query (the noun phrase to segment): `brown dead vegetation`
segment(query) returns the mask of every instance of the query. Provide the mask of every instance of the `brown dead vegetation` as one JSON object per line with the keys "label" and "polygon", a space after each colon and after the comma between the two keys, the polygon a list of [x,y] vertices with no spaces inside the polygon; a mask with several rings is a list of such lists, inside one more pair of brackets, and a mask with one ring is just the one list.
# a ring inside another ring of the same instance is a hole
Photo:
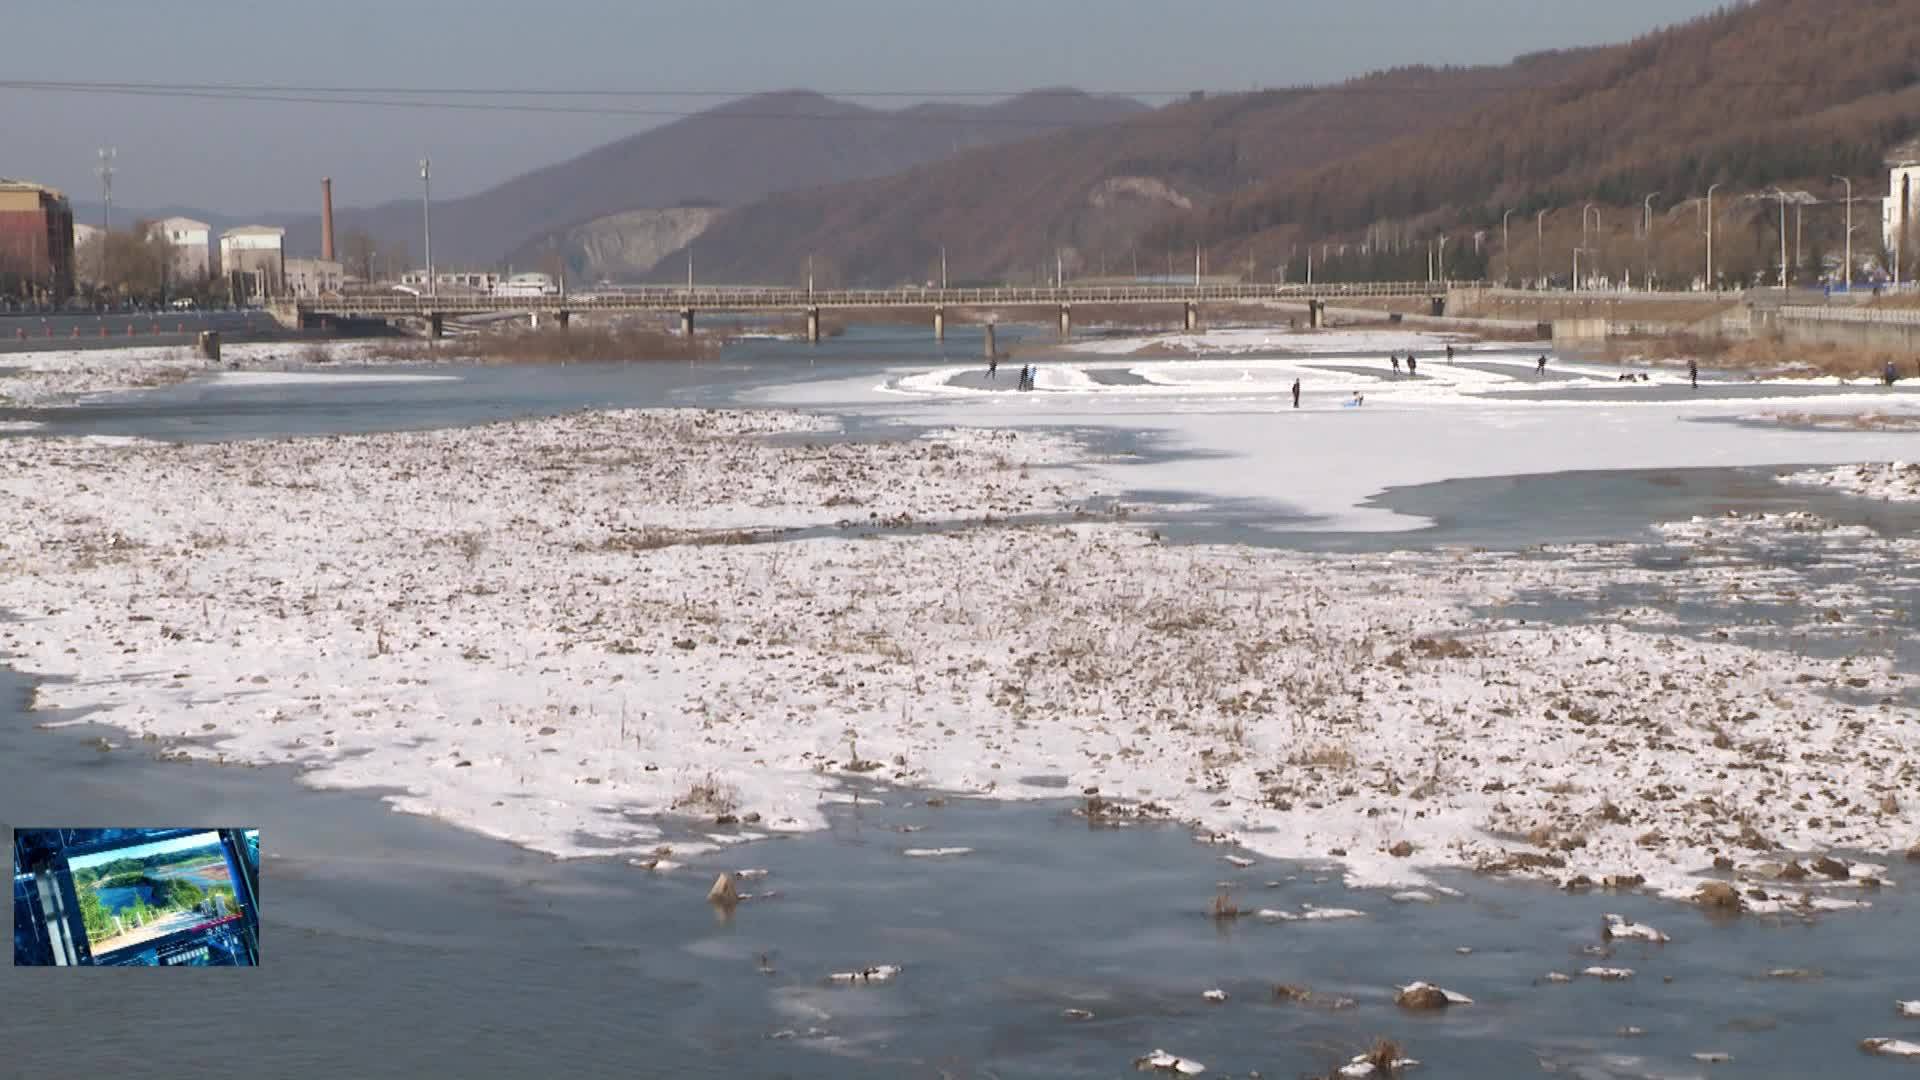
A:
{"label": "brown dead vegetation", "polygon": [[1601,358],[1624,363],[1646,362],[1647,358],[1678,363],[1694,357],[1705,367],[1770,375],[1782,373],[1835,376],[1844,378],[1879,377],[1886,363],[1892,361],[1904,377],[1914,373],[1909,355],[1891,349],[1791,342],[1779,337],[1736,339],[1681,334],[1652,337],[1624,337],[1609,341],[1600,351]]}
{"label": "brown dead vegetation", "polygon": [[415,362],[474,361],[489,363],[559,363],[624,362],[712,357],[718,353],[723,341],[709,336],[697,336],[692,340],[652,327],[625,325],[575,326],[565,330],[519,330],[484,333],[453,339],[399,343],[384,347],[381,354],[394,359]]}

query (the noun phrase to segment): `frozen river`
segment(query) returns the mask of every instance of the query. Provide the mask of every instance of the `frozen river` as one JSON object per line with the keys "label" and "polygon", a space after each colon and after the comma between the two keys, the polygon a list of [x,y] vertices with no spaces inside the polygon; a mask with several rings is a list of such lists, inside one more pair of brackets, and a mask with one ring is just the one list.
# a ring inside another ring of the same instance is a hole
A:
{"label": "frozen river", "polygon": [[[1878,854],[1886,884],[1825,890],[1872,906],[1813,918],[1779,914],[1728,921],[1632,891],[1574,891],[1440,871],[1421,889],[1347,889],[1335,860],[1266,858],[1250,845],[1199,844],[1179,825],[1088,828],[1073,779],[1052,773],[1008,778],[1054,796],[1009,802],[880,785],[833,784],[820,831],[692,854],[677,871],[650,874],[619,858],[553,859],[425,817],[390,813],[375,790],[305,791],[290,768],[223,768],[154,759],[193,740],[170,736],[145,745],[116,728],[35,729],[24,680],[0,675],[0,826],[181,821],[263,829],[263,969],[231,984],[202,980],[190,1000],[100,978],[46,994],[46,973],[0,970],[0,1001],[24,1072],[224,1068],[237,1052],[264,1075],[331,1069],[363,1076],[468,1075],[1117,1076],[1155,1047],[1203,1062],[1211,1075],[1324,1073],[1383,1035],[1400,1040],[1429,1076],[1559,1075],[1617,1077],[1872,1075],[1887,1071],[1855,1049],[1865,1036],[1920,1036],[1893,1002],[1920,997],[1910,863]],[[1912,434],[1811,428],[1768,421],[1769,412],[1910,413],[1920,397],[1864,387],[1798,385],[1618,383],[1603,369],[1554,364],[1552,385],[1535,383],[1529,353],[1465,354],[1451,374],[1421,338],[1420,380],[1394,379],[1372,337],[1305,354],[1234,338],[1239,354],[1197,361],[1125,356],[1118,345],[1043,353],[1037,391],[1008,390],[1015,362],[988,381],[964,339],[942,357],[917,333],[871,330],[823,345],[747,342],[716,363],[350,371],[216,378],[5,417],[34,433],[201,441],[434,429],[597,408],[739,404],[816,409],[841,419],[846,439],[976,425],[1074,433],[1095,450],[1092,472],[1139,523],[1174,539],[1386,556],[1402,549],[1487,547],[1510,558],[1591,566],[1590,585],[1504,595],[1499,616],[1568,627],[1653,620],[1662,631],[1704,640],[1732,632],[1761,650],[1877,656],[1895,672],[1914,672],[1915,572],[1885,544],[1913,535],[1912,508],[1777,484],[1782,467],[1911,457]],[[1810,513],[1853,530],[1786,545],[1758,533],[1701,545],[1652,527],[1730,512]],[[766,869],[744,888],[779,893],[720,919],[701,899],[717,871]],[[1391,989],[1418,978],[1469,995],[1475,1004],[1427,1015],[1396,1009]],[[1607,912],[1659,928],[1669,943],[1603,940]],[[833,987],[828,974],[883,963],[902,968],[886,985]],[[246,1019],[216,1046],[185,1037],[212,1012]],[[71,1017],[114,1015],[118,1039],[74,1040]],[[1700,588],[1688,563],[1742,575],[1740,593]],[[1216,922],[1206,911],[1223,884],[1239,907],[1272,913]],[[1278,984],[1307,987],[1337,1009],[1275,1000]],[[1309,388],[1296,415],[1285,393],[1296,377]],[[1579,973],[1600,967],[1633,970],[1621,982]],[[906,850],[966,849],[942,858],[906,857]]]}

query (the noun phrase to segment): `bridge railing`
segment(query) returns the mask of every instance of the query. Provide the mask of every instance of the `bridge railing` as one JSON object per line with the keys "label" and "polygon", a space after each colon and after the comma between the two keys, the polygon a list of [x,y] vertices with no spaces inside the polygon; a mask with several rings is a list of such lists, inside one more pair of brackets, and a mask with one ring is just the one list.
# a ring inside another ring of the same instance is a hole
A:
{"label": "bridge railing", "polygon": [[422,297],[404,296],[358,296],[299,301],[289,307],[289,313],[407,316],[570,311],[575,312],[698,309],[711,310],[803,310],[808,308],[975,307],[1093,304],[1216,302],[1420,296],[1443,292],[1446,286],[1429,283],[1373,283],[1341,284],[1241,284],[1064,286],[1059,288],[911,288],[819,290],[773,287],[656,287],[533,297],[471,296]]}
{"label": "bridge railing", "polygon": [[1788,305],[1777,309],[1778,318],[1800,321],[1820,321],[1880,325],[1920,325],[1920,310]]}

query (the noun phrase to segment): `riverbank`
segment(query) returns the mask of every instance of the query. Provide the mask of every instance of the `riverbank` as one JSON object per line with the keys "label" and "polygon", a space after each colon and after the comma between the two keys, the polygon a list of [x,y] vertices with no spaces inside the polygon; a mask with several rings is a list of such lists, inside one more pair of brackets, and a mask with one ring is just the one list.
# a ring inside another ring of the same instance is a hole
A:
{"label": "riverbank", "polygon": [[[1087,508],[1112,492],[1058,435],[954,430],[896,442],[833,442],[830,422],[798,413],[669,412],[593,413],[427,433],[189,446],[7,441],[0,605],[21,615],[0,637],[26,671],[72,678],[41,688],[42,706],[94,708],[93,718],[189,758],[302,765],[316,787],[393,787],[392,804],[558,856],[617,853],[649,867],[778,831],[819,829],[840,776],[1015,798],[1057,797],[1063,776],[1094,813],[1171,815],[1266,856],[1337,860],[1357,885],[1419,885],[1433,866],[1503,870],[1566,885],[1639,882],[1677,896],[1737,871],[1755,910],[1809,910],[1883,875],[1864,864],[1816,889],[1786,869],[1793,856],[1843,849],[1897,856],[1920,839],[1920,803],[1904,799],[1920,738],[1911,716],[1912,678],[1882,659],[1827,659],[1677,633],[1655,621],[1546,626],[1497,614],[1513,597],[1592,587],[1577,548],[1556,562],[1472,552],[1352,557],[1167,544]],[[1668,582],[1683,595],[1720,596],[1751,582],[1753,568],[1703,559]],[[1817,532],[1823,524],[1781,519],[1741,527]],[[1712,524],[1661,541],[1707,548]],[[1833,595],[1841,621],[1870,595]],[[1078,524],[1008,523],[1075,514]]]}

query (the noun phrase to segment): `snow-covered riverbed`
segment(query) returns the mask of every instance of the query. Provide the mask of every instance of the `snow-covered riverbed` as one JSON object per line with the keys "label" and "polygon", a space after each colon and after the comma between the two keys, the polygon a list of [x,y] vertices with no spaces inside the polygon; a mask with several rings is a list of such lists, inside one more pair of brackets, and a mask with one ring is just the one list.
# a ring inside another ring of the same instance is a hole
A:
{"label": "snow-covered riverbed", "polygon": [[[1685,892],[1721,858],[1749,871],[1772,905],[1797,904],[1806,884],[1776,884],[1785,853],[1839,848],[1898,854],[1920,838],[1920,800],[1910,798],[1920,725],[1901,703],[1912,679],[1881,660],[1819,660],[1647,627],[1534,625],[1489,614],[1507,597],[1567,587],[1576,565],[1466,552],[1357,559],[1226,547],[1171,547],[1117,520],[1010,526],[1005,518],[1070,513],[1116,488],[1062,437],[1034,432],[949,430],[899,443],[803,443],[831,425],[800,413],[614,412],[424,433],[192,446],[19,439],[1,442],[0,605],[21,618],[0,628],[0,642],[27,672],[71,677],[42,687],[44,706],[83,706],[136,738],[205,737],[176,752],[246,762],[302,761],[315,785],[398,787],[394,804],[561,856],[619,852],[646,864],[777,830],[815,829],[844,774],[1007,797],[1058,797],[1058,778],[1101,799],[1160,809],[1268,855],[1337,859],[1360,884],[1418,883],[1423,866],[1492,866],[1559,881],[1640,876],[1655,888]],[[896,525],[893,534],[749,543],[764,529]],[[1744,569],[1714,564],[1683,575],[1685,587],[1710,593],[1740,583]],[[1711,542],[1680,529],[1666,543]]]}

